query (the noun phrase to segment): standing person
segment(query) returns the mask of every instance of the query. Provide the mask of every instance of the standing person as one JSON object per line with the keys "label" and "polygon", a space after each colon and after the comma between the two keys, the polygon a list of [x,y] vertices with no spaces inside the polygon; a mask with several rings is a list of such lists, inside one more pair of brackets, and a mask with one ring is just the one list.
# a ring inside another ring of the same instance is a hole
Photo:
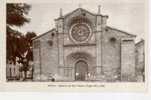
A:
{"label": "standing person", "polygon": [[12,69],[11,71],[12,67],[12,63],[13,63],[11,59],[8,61],[8,63],[6,68],[7,74],[7,80],[10,80],[12,77]]}
{"label": "standing person", "polygon": [[26,80],[27,76],[28,66],[28,62],[26,58],[23,58],[23,74],[24,72],[23,76],[24,78],[22,79]]}
{"label": "standing person", "polygon": [[16,78],[15,77],[15,62],[12,62],[11,67],[11,69],[12,79]]}
{"label": "standing person", "polygon": [[23,77],[24,79],[23,74],[24,76],[23,71],[23,62],[21,58],[19,61],[19,77],[20,81],[23,81]]}
{"label": "standing person", "polygon": [[33,77],[33,61],[30,61],[29,59],[28,68],[29,66],[28,70],[29,68],[28,72],[28,76],[31,80]]}
{"label": "standing person", "polygon": [[15,71],[17,81],[19,78],[20,80],[20,62],[18,57],[16,57],[16,66]]}

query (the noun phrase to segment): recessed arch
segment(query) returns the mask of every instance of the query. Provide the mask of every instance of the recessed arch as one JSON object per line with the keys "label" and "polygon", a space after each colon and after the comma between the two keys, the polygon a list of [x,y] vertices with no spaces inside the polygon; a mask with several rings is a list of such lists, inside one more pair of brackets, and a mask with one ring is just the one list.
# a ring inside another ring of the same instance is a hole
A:
{"label": "recessed arch", "polygon": [[[72,52],[74,53],[70,53],[67,57],[66,55],[66,66],[71,68],[73,69],[73,73],[72,76],[73,74],[73,79],[76,80],[82,81],[87,80],[86,77],[88,74],[89,73],[94,73],[92,72],[96,69],[94,68],[96,64],[95,59],[93,59],[92,55],[86,52]],[[76,76],[78,73],[81,75],[79,78],[78,80]],[[79,69],[83,70],[84,73],[83,73],[78,70]],[[79,65],[78,69],[77,68],[78,64]],[[84,68],[82,67],[83,65],[84,67]],[[80,64],[78,63],[81,62]]]}
{"label": "recessed arch", "polygon": [[67,61],[66,66],[69,66],[74,67],[73,64],[76,64],[74,63],[81,59],[82,60],[88,61],[90,63],[87,63],[91,65],[93,63],[93,59],[92,55],[86,52],[72,52],[74,53],[69,53],[71,54],[67,55],[66,60]]}
{"label": "recessed arch", "polygon": [[75,80],[78,81],[85,81],[86,80],[86,76],[88,73],[88,65],[86,61],[82,60],[78,60],[75,64]]}

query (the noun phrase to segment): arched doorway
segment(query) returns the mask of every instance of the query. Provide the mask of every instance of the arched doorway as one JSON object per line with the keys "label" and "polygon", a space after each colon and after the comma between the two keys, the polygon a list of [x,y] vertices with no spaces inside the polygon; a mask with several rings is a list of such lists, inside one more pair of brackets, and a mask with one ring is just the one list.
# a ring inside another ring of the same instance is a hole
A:
{"label": "arched doorway", "polygon": [[75,80],[78,81],[85,81],[86,80],[86,76],[88,72],[88,66],[87,62],[84,61],[84,60],[80,60],[76,62],[75,67]]}

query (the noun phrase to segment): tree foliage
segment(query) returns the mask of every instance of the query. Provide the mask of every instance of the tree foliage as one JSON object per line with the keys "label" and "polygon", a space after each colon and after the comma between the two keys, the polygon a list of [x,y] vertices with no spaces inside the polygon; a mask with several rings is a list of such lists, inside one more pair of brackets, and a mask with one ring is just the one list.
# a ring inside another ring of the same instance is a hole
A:
{"label": "tree foliage", "polygon": [[6,40],[7,44],[7,61],[11,59],[12,61],[12,58],[15,62],[16,57],[22,58],[24,53],[29,50],[31,49],[29,49],[32,45],[31,46],[32,42],[31,39],[35,36],[37,35],[33,32],[27,32],[26,36],[25,34],[24,36],[22,33],[15,30],[14,26],[16,27],[20,27],[24,25],[25,23],[29,23],[30,20],[29,19],[27,16],[29,12],[31,7],[30,6],[30,5],[23,3],[8,3],[7,6],[7,28],[6,26],[7,32],[7,42]]}
{"label": "tree foliage", "polygon": [[7,6],[7,21],[6,19],[7,25],[6,24],[7,34],[6,36],[7,40],[7,57],[7,61],[13,61],[15,65],[16,61],[16,57],[20,58],[19,59],[18,63],[19,62],[23,64],[22,70],[21,68],[20,71],[24,71],[24,74],[26,80],[27,71],[29,66],[29,61],[33,60],[32,42],[32,38],[36,36],[36,33],[32,32],[27,32],[26,35],[25,35],[20,32],[16,31],[14,27],[22,27],[25,23],[29,23],[30,21],[29,17],[28,19],[27,16],[28,14],[30,9],[30,5],[23,3],[8,3]]}
{"label": "tree foliage", "polygon": [[34,32],[27,32],[25,36],[29,44],[29,46],[32,46],[32,38],[36,36],[36,33]]}
{"label": "tree foliage", "polygon": [[14,4],[16,3],[11,4],[13,3],[8,3],[7,6],[7,24],[13,26],[20,26],[24,25],[24,24],[29,22],[29,18],[25,17],[27,16],[30,9],[30,6],[24,3],[18,3]]}
{"label": "tree foliage", "polygon": [[32,39],[37,36],[36,33],[32,32],[27,32],[27,34],[25,35],[27,43],[28,43],[28,48],[29,46],[27,56],[25,57],[29,60],[28,61],[30,60],[31,61],[33,61],[33,57],[32,44]]}

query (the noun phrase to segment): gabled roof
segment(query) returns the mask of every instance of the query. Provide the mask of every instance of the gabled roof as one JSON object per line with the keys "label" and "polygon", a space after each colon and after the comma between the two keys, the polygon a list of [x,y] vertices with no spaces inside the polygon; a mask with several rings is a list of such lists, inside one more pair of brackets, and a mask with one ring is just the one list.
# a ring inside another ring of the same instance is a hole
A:
{"label": "gabled roof", "polygon": [[122,30],[119,30],[119,29],[108,26],[106,27],[109,29],[110,29],[121,32],[121,33],[132,36],[132,37],[136,37],[136,35],[132,34],[129,33]]}
{"label": "gabled roof", "polygon": [[142,43],[143,44],[144,43],[144,39],[141,39],[140,41],[135,44],[138,45]]}
{"label": "gabled roof", "polygon": [[43,36],[49,33],[50,32],[56,31],[56,29],[54,28],[44,33],[37,36],[31,39],[34,40]]}
{"label": "gabled roof", "polygon": [[[93,13],[88,11],[88,10],[82,8],[78,8],[74,10],[73,11],[68,13],[63,16],[56,19],[54,20],[57,20],[61,18],[65,18],[69,16],[70,15],[71,15],[77,11],[80,10],[81,12],[85,12],[90,14],[91,15],[95,16],[99,14],[97,14]],[[105,15],[101,15],[100,13],[100,16],[107,16]]]}
{"label": "gabled roof", "polygon": [[[78,8],[73,11],[63,16],[56,19],[54,20],[57,20],[61,18],[65,18],[69,16],[79,10],[82,12],[88,13],[94,16],[98,15],[98,14],[92,13],[82,8]],[[137,36],[133,34],[129,34],[129,33],[115,28],[108,26],[105,27],[108,29],[109,29],[121,32],[121,33],[134,37],[135,37]],[[44,35],[45,35],[50,32],[55,31],[57,30],[54,28],[50,30],[49,31],[38,36],[33,38],[32,40],[34,40]],[[106,15],[102,15],[100,13],[99,16],[103,16],[104,17],[105,16],[109,17]]]}

